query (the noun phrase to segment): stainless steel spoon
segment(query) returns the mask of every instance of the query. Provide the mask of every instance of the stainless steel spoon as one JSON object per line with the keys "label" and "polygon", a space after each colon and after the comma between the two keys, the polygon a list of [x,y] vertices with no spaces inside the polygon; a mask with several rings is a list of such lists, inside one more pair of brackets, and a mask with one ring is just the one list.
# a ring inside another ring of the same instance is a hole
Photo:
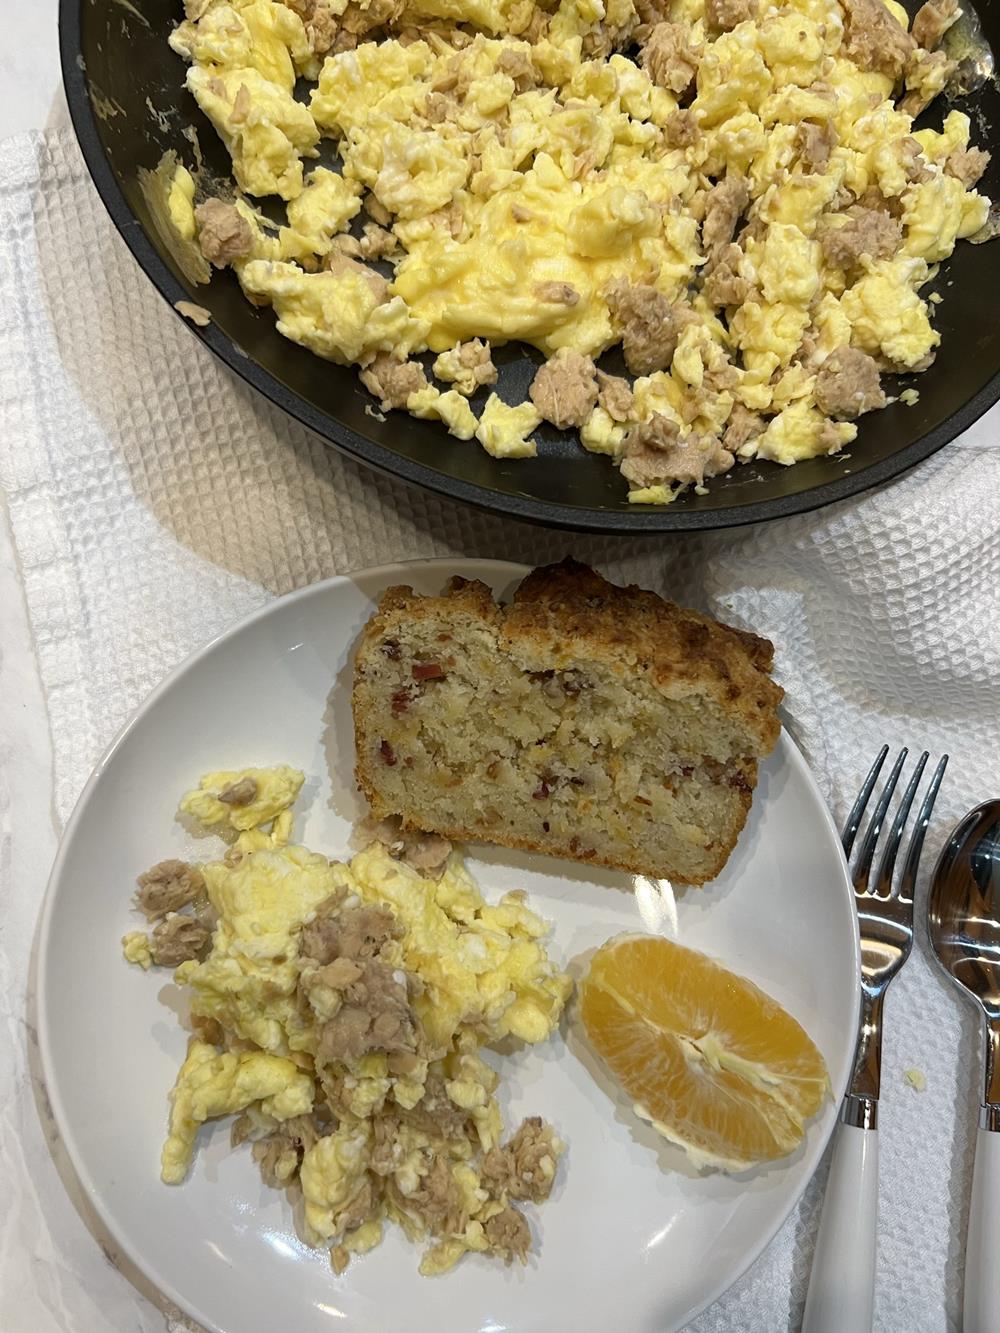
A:
{"label": "stainless steel spoon", "polygon": [[963,1333],[994,1333],[1000,1325],[1000,800],[992,800],[974,809],[955,828],[942,852],[934,873],[928,905],[928,925],[931,945],[942,967],[963,992],[979,1006],[985,1040],[984,1092],[979,1124],[966,1248]]}
{"label": "stainless steel spoon", "polygon": [[993,77],[995,69],[994,55],[983,33],[980,21],[972,6],[967,6],[953,26],[948,30],[943,45],[946,54],[955,64],[946,86],[946,97],[951,100],[973,94]]}

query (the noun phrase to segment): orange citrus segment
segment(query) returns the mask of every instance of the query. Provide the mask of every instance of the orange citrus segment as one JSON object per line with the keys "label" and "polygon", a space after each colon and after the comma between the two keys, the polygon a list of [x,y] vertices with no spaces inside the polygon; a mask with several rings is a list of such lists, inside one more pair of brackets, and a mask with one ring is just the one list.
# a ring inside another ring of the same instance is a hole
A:
{"label": "orange citrus segment", "polygon": [[819,1109],[830,1086],[824,1060],[801,1026],[765,992],[703,955],[659,937],[624,936],[609,942],[596,953],[581,987],[581,1017],[593,1045],[636,1104],[637,1111],[668,1138],[686,1148],[696,1160],[736,1170],[791,1153],[803,1138],[805,1121]]}

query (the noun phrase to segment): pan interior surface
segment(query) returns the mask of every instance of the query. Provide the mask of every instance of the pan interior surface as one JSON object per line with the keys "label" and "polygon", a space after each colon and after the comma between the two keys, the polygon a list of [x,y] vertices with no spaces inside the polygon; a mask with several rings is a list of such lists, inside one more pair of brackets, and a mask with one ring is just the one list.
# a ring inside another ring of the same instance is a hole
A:
{"label": "pan interior surface", "polygon": [[[238,374],[334,446],[385,472],[458,499],[527,520],[578,529],[626,532],[716,528],[803,512],[889,480],[952,440],[1000,396],[1000,325],[987,294],[1000,290],[1000,242],[973,245],[963,241],[923,293],[940,293],[934,320],[942,338],[935,363],[925,374],[885,380],[890,396],[912,386],[920,395],[912,407],[899,402],[859,419],[859,437],[838,456],[811,459],[789,467],[754,460],[715,479],[704,496],[688,490],[665,508],[628,505],[624,481],[607,458],[585,452],[574,437],[543,425],[537,459],[494,460],[474,442],[458,441],[439,424],[392,412],[382,418],[353,368],[333,365],[277,334],[272,312],[250,306],[231,271],[217,272],[207,286],[186,279],[158,230],[141,187],[141,172],[153,171],[169,149],[192,170],[202,157],[204,173],[227,181],[231,174],[228,153],[184,86],[185,63],[168,48],[167,37],[182,15],[182,0],[144,0],[141,8],[115,0],[61,0],[60,25],[64,76],[74,124],[95,183],[135,257],[169,302],[191,300],[209,310],[213,322],[198,335]],[[973,143],[994,153],[979,189],[1000,201],[1000,88],[993,77],[974,93],[949,104],[943,96],[918,124],[937,126],[952,105],[971,115]],[[525,398],[541,354],[518,344],[496,349],[500,396],[512,402]],[[983,37],[994,51],[1000,44],[1000,3],[979,8]],[[326,141],[320,163],[333,165],[333,144]]]}

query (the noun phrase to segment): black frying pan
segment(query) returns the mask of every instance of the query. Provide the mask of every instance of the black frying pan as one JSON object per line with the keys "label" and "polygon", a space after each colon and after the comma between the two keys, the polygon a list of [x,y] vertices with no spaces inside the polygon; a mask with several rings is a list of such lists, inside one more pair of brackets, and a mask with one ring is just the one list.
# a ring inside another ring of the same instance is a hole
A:
{"label": "black frying pan", "polygon": [[[961,242],[934,285],[945,298],[935,317],[943,339],[935,364],[927,373],[886,386],[893,393],[911,383],[920,389],[917,406],[896,405],[862,418],[858,439],[839,457],[810,460],[788,468],[762,461],[740,466],[712,482],[709,495],[684,494],[667,508],[628,506],[623,479],[607,459],[586,453],[573,438],[544,426],[537,460],[494,461],[474,442],[457,441],[440,426],[391,412],[383,423],[364,412],[372,402],[352,369],[329,364],[277,334],[270,312],[252,309],[231,273],[216,274],[210,286],[192,286],[179,271],[153,226],[139,183],[139,169],[154,169],[170,147],[192,166],[192,145],[182,130],[194,124],[210,171],[229,177],[228,154],[184,87],[185,64],[167,47],[167,36],[182,14],[182,0],[60,0],[60,35],[63,72],[72,119],[92,176],[109,212],[135,257],[169,303],[191,299],[211,311],[213,324],[195,332],[232,370],[336,447],[383,471],[449,496],[520,518],[563,527],[623,533],[717,528],[798,513],[837,501],[895,477],[954,439],[1000,397],[1000,242],[975,246]],[[992,79],[978,93],[955,104],[973,116],[974,142],[995,152],[981,188],[1000,200],[1000,90]],[[497,350],[501,393],[512,402],[523,398],[540,356],[515,345]],[[986,2],[980,13],[985,37],[995,51],[1000,45],[1000,4]]]}

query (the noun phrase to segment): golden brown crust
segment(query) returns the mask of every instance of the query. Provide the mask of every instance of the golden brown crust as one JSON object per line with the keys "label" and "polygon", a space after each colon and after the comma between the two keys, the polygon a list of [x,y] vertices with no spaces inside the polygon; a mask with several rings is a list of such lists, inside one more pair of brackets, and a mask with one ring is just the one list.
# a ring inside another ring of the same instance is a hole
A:
{"label": "golden brown crust", "polygon": [[[547,842],[518,837],[506,830],[496,827],[477,829],[454,827],[436,829],[436,833],[452,842],[465,842],[477,838],[495,845],[597,865],[635,875],[643,875],[654,879],[671,878],[657,861],[645,859],[643,849],[638,846],[624,859],[603,856],[587,846],[584,838],[573,838],[562,842],[550,838]],[[692,885],[699,886],[709,882],[719,875],[727,862],[749,814],[757,775],[757,763],[749,760],[744,770],[747,785],[738,787],[738,812],[732,822],[728,837],[715,848],[715,859],[707,864],[703,873],[687,879]],[[388,811],[380,808],[381,801],[374,787],[362,780],[360,765],[358,771],[359,786],[377,817],[385,817]]]}
{"label": "golden brown crust", "polygon": [[767,640],[679,606],[637,586],[617,587],[586,566],[568,558],[559,564],[535,569],[519,586],[503,620],[508,639],[531,640],[538,648],[557,655],[572,651],[573,645],[585,641],[590,652],[631,672],[643,672],[665,695],[679,696],[694,690],[709,694],[741,714],[745,723],[757,734],[765,753],[775,745],[781,726],[776,711],[784,692],[769,676],[773,660],[773,645]]}
{"label": "golden brown crust", "polygon": [[[399,814],[410,828],[418,825],[405,811],[390,806],[381,794],[380,765],[391,761],[373,743],[371,716],[376,705],[372,691],[361,683],[365,668],[377,653],[395,661],[400,642],[422,621],[439,622],[462,613],[531,671],[571,667],[575,662],[600,661],[625,677],[642,675],[666,697],[711,696],[744,725],[748,753],[717,773],[732,794],[722,829],[717,829],[699,873],[684,877],[696,885],[714,878],[723,868],[749,813],[757,775],[756,753],[763,756],[773,748],[781,729],[776,709],[784,692],[767,675],[774,654],[766,639],[721,624],[636,587],[616,587],[587,566],[570,560],[533,571],[522,581],[509,605],[499,607],[487,585],[454,578],[442,596],[424,598],[408,587],[388,588],[361,636],[353,694],[357,783],[378,818]],[[562,841],[549,833],[544,841],[522,836],[512,829],[474,820],[460,825],[438,820],[432,831],[455,841],[475,839],[657,877],[670,874],[646,849],[634,845],[623,858],[587,847],[585,830]]]}
{"label": "golden brown crust", "polygon": [[[654,878],[671,878],[657,861],[644,859],[643,848],[636,846],[626,859],[603,856],[587,846],[585,839],[575,837],[563,842],[550,838],[545,842],[519,837],[500,827],[472,828],[465,826],[441,826],[434,831],[442,837],[454,842],[462,842],[479,837],[490,843],[524,851],[560,857]],[[734,787],[738,794],[738,809],[725,838],[714,849],[716,858],[707,864],[702,874],[690,877],[687,882],[699,886],[712,880],[721,873],[744,826],[750,810],[757,777],[757,762],[750,760],[741,765],[739,785]],[[374,816],[381,819],[398,813],[383,802],[366,764],[361,761],[359,748],[356,775],[359,788],[368,801]],[[417,825],[407,825],[404,817],[403,826],[416,829]]]}
{"label": "golden brown crust", "polygon": [[[437,831],[450,841],[459,843],[479,839],[488,843],[522,851],[564,858],[655,879],[671,878],[664,874],[664,867],[653,861],[644,861],[641,847],[626,860],[601,856],[588,847],[580,840],[574,845],[552,841],[543,843],[529,839],[522,839],[502,829],[474,830],[467,828],[443,828]],[[749,792],[742,797],[743,815],[735,824],[731,838],[717,848],[716,858],[703,875],[690,878],[687,882],[697,887],[709,882],[721,874],[749,813],[752,798]],[[359,781],[363,795],[370,800],[370,794]]]}
{"label": "golden brown crust", "polygon": [[442,602],[446,601],[450,609],[461,608],[492,622],[496,621],[501,610],[495,602],[491,588],[479,581],[470,581],[455,575],[449,581],[444,592],[440,597],[426,596],[416,593],[409,585],[394,585],[387,588],[381,596],[375,617],[366,625],[364,633],[366,638],[382,619],[394,613],[404,612],[417,618],[436,615],[440,612]]}
{"label": "golden brown crust", "polygon": [[450,611],[460,608],[492,625],[498,625],[501,613],[488,586],[478,581],[467,581],[456,576],[451,579],[444,594],[439,597],[424,596],[417,593],[408,585],[393,585],[386,589],[380,599],[376,613],[363,628],[359,642],[358,659],[392,632],[392,625],[436,618],[445,603]]}

